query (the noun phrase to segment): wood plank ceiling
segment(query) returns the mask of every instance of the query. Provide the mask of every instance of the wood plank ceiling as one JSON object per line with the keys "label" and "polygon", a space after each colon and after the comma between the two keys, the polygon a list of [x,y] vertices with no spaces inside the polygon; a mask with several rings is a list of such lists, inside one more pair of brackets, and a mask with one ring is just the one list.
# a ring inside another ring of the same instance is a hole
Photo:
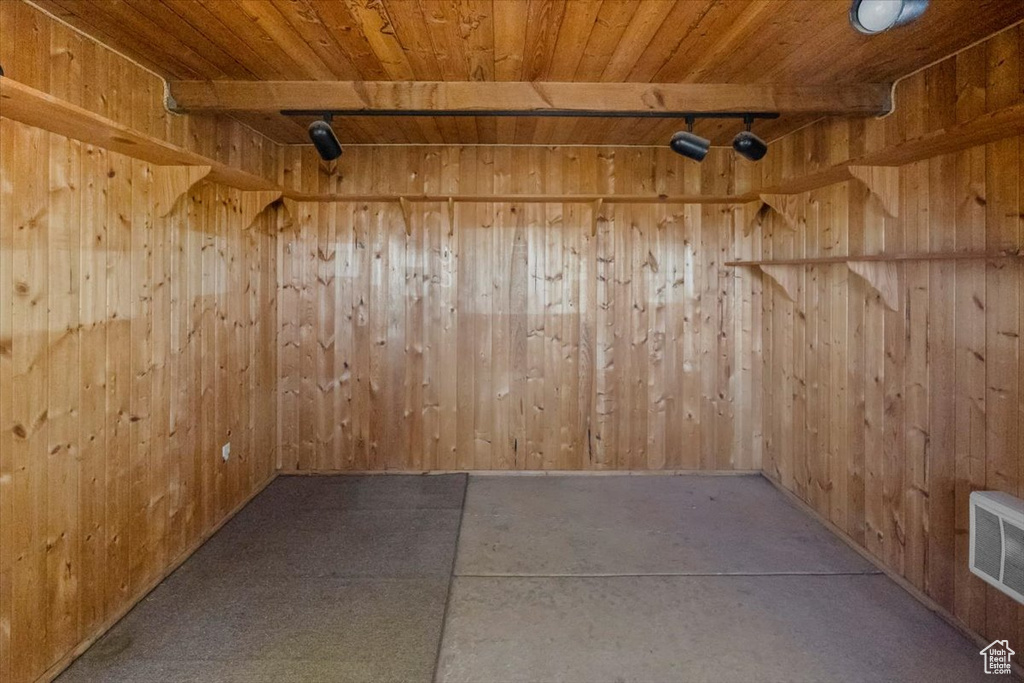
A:
{"label": "wood plank ceiling", "polygon": [[[543,81],[687,83],[779,83],[804,85],[891,82],[1024,18],[1024,3],[1017,0],[933,0],[925,15],[913,24],[875,37],[858,34],[848,23],[849,0],[38,0],[34,3],[168,78],[178,80],[314,80]],[[343,143],[663,144],[681,123],[663,119],[347,117],[334,125]],[[306,143],[308,119],[238,112],[237,117],[281,143]],[[755,131],[771,141],[817,118],[815,114],[791,114],[758,124]],[[697,131],[719,144],[727,144],[742,124],[733,120],[699,121]]]}

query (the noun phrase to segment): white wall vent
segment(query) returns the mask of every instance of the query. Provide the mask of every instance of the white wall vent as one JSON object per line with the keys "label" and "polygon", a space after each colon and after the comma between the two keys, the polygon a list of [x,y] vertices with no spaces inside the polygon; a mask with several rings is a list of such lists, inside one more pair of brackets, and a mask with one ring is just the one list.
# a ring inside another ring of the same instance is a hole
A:
{"label": "white wall vent", "polygon": [[970,494],[970,571],[1019,602],[1024,604],[1024,501],[1002,492],[986,491],[975,491]]}

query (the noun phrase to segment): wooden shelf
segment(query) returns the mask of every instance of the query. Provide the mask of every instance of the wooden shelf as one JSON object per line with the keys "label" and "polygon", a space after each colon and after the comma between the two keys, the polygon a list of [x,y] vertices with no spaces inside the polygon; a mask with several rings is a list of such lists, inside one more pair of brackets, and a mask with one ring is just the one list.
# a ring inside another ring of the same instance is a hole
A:
{"label": "wooden shelf", "polygon": [[872,153],[812,172],[803,176],[782,182],[774,186],[762,188],[759,193],[770,195],[784,195],[799,194],[858,178],[850,167],[896,167],[1011,137],[1024,134],[1024,104],[1016,104],[980,116],[963,123],[934,131]]}
{"label": "wooden shelf", "polygon": [[395,203],[411,202],[502,203],[581,203],[592,204],[598,201],[607,204],[719,204],[723,205],[744,203],[757,199],[757,194],[731,195],[625,195],[603,194],[499,194],[492,195],[464,194],[411,195],[393,194],[361,194],[357,195],[317,194],[285,190],[284,196],[295,201],[308,202],[360,202],[364,203],[385,202]]}
{"label": "wooden shelf", "polygon": [[835,264],[853,262],[897,262],[920,261],[969,260],[983,260],[1024,258],[1024,253],[1012,252],[933,252],[931,253],[907,253],[849,256],[767,260],[737,260],[724,262],[726,266],[782,266]]}
{"label": "wooden shelf", "polygon": [[[1024,133],[1024,103],[986,114],[969,122],[932,132],[881,151],[867,154],[755,192],[732,195],[624,195],[602,194],[558,195],[514,194],[494,195],[335,195],[283,190],[284,196],[297,201],[317,202],[415,202],[591,203],[595,202],[635,204],[739,204],[762,201],[777,207],[780,203],[773,196],[798,194],[859,178],[871,167],[894,167]],[[0,116],[4,117],[161,166],[210,166],[209,180],[245,190],[282,190],[276,183],[264,177],[238,169],[133,129],[110,119],[5,77],[0,77]]]}
{"label": "wooden shelf", "polygon": [[94,145],[159,166],[210,166],[208,179],[243,190],[280,190],[278,186],[265,178],[208,158],[149,135],[143,134],[120,123],[7,78],[0,76],[0,116],[70,138]]}
{"label": "wooden shelf", "polygon": [[796,301],[799,272],[787,266],[844,265],[873,289],[884,306],[893,311],[900,310],[900,294],[897,263],[969,260],[1024,259],[1024,252],[935,252],[930,253],[909,253],[768,260],[728,261],[724,265],[756,267],[776,284],[787,299]]}

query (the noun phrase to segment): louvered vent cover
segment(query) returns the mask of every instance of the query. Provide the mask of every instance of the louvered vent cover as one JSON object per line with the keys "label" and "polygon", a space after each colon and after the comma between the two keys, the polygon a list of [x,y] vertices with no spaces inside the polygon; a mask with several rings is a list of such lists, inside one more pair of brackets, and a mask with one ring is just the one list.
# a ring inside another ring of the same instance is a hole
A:
{"label": "louvered vent cover", "polygon": [[970,495],[970,568],[972,572],[1019,602],[1024,603],[1024,501],[1004,493],[975,491]]}
{"label": "louvered vent cover", "polygon": [[1020,594],[1024,594],[1024,528],[1018,527],[1005,520],[1004,521],[1005,550],[1004,557],[1003,580],[1006,585]]}
{"label": "louvered vent cover", "polygon": [[992,578],[999,580],[1001,575],[1002,553],[1002,538],[999,517],[982,508],[978,508],[975,513],[974,533],[975,567]]}

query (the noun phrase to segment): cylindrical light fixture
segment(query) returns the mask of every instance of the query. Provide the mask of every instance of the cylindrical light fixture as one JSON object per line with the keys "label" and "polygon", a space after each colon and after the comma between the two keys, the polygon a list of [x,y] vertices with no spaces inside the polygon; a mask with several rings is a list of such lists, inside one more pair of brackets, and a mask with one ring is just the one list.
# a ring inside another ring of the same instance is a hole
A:
{"label": "cylindrical light fixture", "polygon": [[674,134],[670,140],[670,148],[675,152],[683,156],[699,162],[705,158],[710,148],[710,140],[700,137],[692,132],[694,120],[694,117],[686,117],[687,131],[681,131]]}
{"label": "cylindrical light fixture", "polygon": [[746,125],[746,129],[737,134],[734,139],[732,144],[735,151],[746,159],[753,161],[758,161],[766,155],[767,151],[767,144],[760,138],[751,131],[753,118],[745,115],[744,120]]}
{"label": "cylindrical light fixture", "polygon": [[309,127],[308,131],[310,139],[312,143],[323,160],[328,161],[332,161],[340,157],[343,152],[340,142],[332,128],[330,123],[331,119],[330,115],[326,115],[323,120],[314,121]]}
{"label": "cylindrical light fixture", "polygon": [[867,34],[877,34],[898,26],[906,24],[920,17],[927,8],[929,0],[853,0],[849,15],[851,24],[857,31]]}

